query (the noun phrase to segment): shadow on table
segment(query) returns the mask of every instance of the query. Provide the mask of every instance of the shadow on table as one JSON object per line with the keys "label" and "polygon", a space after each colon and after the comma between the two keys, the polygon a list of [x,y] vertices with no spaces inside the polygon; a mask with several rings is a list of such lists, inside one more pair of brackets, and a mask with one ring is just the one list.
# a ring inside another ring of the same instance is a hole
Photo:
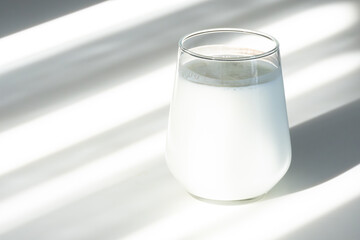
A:
{"label": "shadow on table", "polygon": [[34,239],[41,240],[50,239],[54,240],[67,239],[105,240],[126,235],[143,227],[150,224],[158,219],[176,213],[177,206],[179,205],[178,200],[185,196],[183,192],[178,190],[175,183],[167,169],[163,158],[149,159],[153,163],[137,175],[129,178],[123,182],[118,183],[50,213],[43,217],[36,219],[16,230],[8,232],[0,237],[2,240],[9,239],[26,239],[30,236]]}
{"label": "shadow on table", "polygon": [[64,0],[60,1],[54,0],[29,0],[25,1],[21,0],[1,0],[0,17],[0,38],[37,25],[54,19],[74,12],[93,5],[105,1],[103,0]]}
{"label": "shadow on table", "polygon": [[[360,218],[360,196],[340,208],[335,210],[330,213],[326,214],[326,216],[318,219],[281,238],[276,240],[290,240],[319,239],[319,235],[323,239],[331,240],[348,239],[358,239],[360,234],[359,222]],[[349,221],[350,218],[353,221]]]}
{"label": "shadow on table", "polygon": [[293,153],[291,166],[284,178],[272,189],[266,198],[272,198],[306,189],[327,181],[346,171],[360,163],[360,149],[359,145],[360,141],[360,100],[359,100],[295,127],[291,129],[292,149]]}
{"label": "shadow on table", "polygon": [[15,195],[38,184],[44,183],[65,173],[86,165],[103,157],[107,156],[157,132],[164,130],[167,122],[169,107],[167,106],[156,110],[149,113],[122,125],[111,129],[98,135],[58,152],[45,157],[22,167],[0,177],[0,201]]}

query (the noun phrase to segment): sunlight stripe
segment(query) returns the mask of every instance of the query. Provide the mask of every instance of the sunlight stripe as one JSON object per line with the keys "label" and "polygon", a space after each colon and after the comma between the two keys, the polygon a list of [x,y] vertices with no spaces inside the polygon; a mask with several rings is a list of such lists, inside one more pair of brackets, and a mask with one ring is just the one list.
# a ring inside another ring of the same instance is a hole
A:
{"label": "sunlight stripe", "polygon": [[110,186],[138,173],[145,169],[151,163],[157,160],[163,160],[163,151],[165,144],[165,132],[162,131],[145,138],[110,155],[89,163],[85,166],[38,185],[0,202],[0,234],[10,230],[25,223],[48,213],[60,207],[76,200],[82,197]]}

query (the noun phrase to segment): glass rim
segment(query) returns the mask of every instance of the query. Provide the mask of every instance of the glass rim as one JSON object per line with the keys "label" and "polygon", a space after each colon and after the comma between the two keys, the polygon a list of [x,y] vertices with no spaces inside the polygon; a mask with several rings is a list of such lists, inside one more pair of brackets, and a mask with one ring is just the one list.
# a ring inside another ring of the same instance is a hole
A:
{"label": "glass rim", "polygon": [[[275,38],[268,34],[257,31],[250,30],[238,28],[212,28],[194,32],[184,36],[179,40],[178,45],[181,50],[186,53],[192,56],[208,60],[225,61],[241,61],[252,60],[262,58],[271,55],[279,50],[279,42]],[[212,33],[218,33],[220,32],[227,32],[240,33],[252,35],[256,35],[261,37],[265,37],[275,43],[275,47],[274,47],[268,51],[262,53],[249,56],[241,56],[232,58],[226,57],[212,56],[200,54],[193,51],[185,47],[184,46],[185,41],[193,37],[200,35]]]}

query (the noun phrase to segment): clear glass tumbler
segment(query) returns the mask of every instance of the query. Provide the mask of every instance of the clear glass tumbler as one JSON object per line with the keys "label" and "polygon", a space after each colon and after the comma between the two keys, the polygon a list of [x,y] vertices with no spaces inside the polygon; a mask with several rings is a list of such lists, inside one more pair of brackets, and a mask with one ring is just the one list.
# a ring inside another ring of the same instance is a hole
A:
{"label": "clear glass tumbler", "polygon": [[284,175],[288,169],[291,161],[291,147],[278,43],[274,38],[266,34],[242,29],[211,29],[189,34],[180,40],[177,67],[177,73],[170,110],[166,151],[167,164],[174,177],[192,194],[202,198],[216,200],[243,200],[255,198],[268,192]]}

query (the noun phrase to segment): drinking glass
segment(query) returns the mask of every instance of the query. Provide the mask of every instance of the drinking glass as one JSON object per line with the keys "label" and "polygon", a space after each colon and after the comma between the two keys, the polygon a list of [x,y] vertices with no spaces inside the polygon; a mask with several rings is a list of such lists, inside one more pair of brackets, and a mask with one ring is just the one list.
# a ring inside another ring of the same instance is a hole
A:
{"label": "drinking glass", "polygon": [[190,34],[182,38],[179,43],[177,70],[169,117],[166,151],[167,165],[173,175],[183,186],[190,193],[201,198],[216,200],[245,200],[258,197],[269,191],[284,175],[288,169],[291,161],[291,146],[279,51],[279,45],[276,39],[264,33],[241,29],[210,29]]}

